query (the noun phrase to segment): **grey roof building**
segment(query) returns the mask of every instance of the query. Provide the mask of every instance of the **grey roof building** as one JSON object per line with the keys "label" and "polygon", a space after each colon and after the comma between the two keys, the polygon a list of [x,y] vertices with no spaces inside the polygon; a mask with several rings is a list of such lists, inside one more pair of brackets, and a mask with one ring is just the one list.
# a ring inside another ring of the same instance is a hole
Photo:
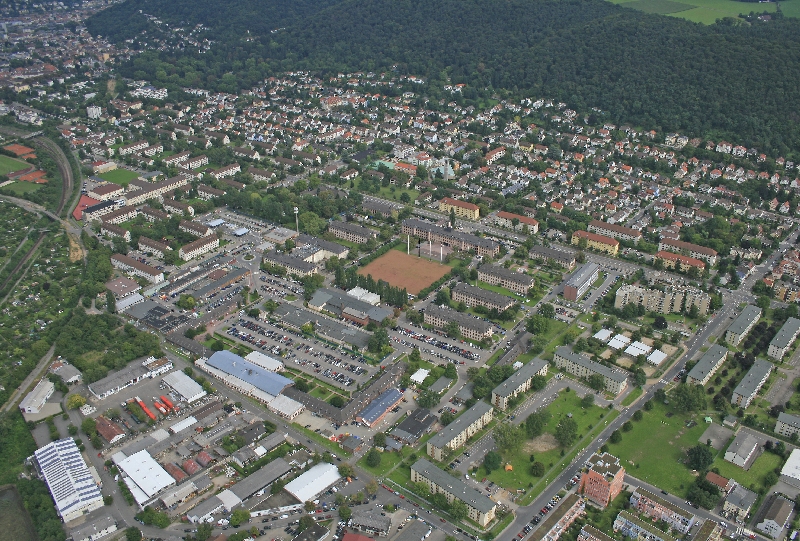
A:
{"label": "grey roof building", "polygon": [[492,418],[493,407],[485,402],[479,401],[472,407],[465,411],[448,425],[442,429],[427,442],[427,453],[437,460],[442,460],[445,449],[455,449],[461,446],[473,435],[486,425]]}
{"label": "grey roof building", "polygon": [[394,428],[390,435],[397,440],[410,444],[416,443],[422,436],[428,432],[438,419],[427,409],[418,408],[405,417],[405,419]]}
{"label": "grey roof building", "polygon": [[348,295],[343,291],[330,288],[320,288],[314,294],[308,305],[311,308],[319,311],[324,310],[332,313],[338,317],[342,317],[343,313],[347,308],[364,314],[371,320],[379,323],[393,314],[388,309],[372,305]]}
{"label": "grey roof building", "polygon": [[574,254],[572,254],[548,247],[540,245],[534,245],[529,252],[531,258],[542,258],[548,261],[553,261],[569,269],[575,266],[576,262]]}
{"label": "grey roof building", "polygon": [[452,384],[453,380],[444,376],[442,376],[435,382],[430,386],[428,390],[440,394],[447,390],[450,386]]}
{"label": "grey roof building", "polygon": [[455,478],[423,458],[418,460],[411,468],[412,482],[425,482],[433,493],[443,493],[451,503],[452,499],[457,499],[468,505],[468,516],[483,526],[487,524],[494,518],[496,503],[483,494],[465,484],[461,478]]}
{"label": "grey roof building", "polygon": [[773,358],[780,360],[785,354],[800,333],[800,319],[789,317],[771,342],[768,349],[768,355]]}
{"label": "grey roof building", "polygon": [[726,330],[725,340],[735,346],[737,346],[757,322],[762,313],[761,309],[752,305],[747,305],[742,312]]}
{"label": "grey roof building", "polygon": [[773,368],[772,363],[762,359],[757,359],[753,365],[735,389],[731,399],[731,405],[743,408],[747,408],[756,395],[759,390],[764,384],[770,375]]}
{"label": "grey roof building", "polygon": [[317,269],[317,264],[309,263],[299,258],[276,251],[263,253],[263,261],[268,264],[283,268],[290,274],[296,274],[302,276],[306,276],[314,273]]}
{"label": "grey roof building", "polygon": [[800,433],[800,416],[793,415],[783,412],[781,412],[778,417],[777,423],[774,431],[778,434],[785,437],[791,437],[791,434]]}
{"label": "grey roof building", "polygon": [[284,303],[279,306],[275,313],[284,322],[298,329],[307,323],[314,322],[314,332],[338,343],[348,344],[359,350],[366,348],[371,335],[352,325],[343,323],[323,316],[316,312],[290,304]]}
{"label": "grey roof building", "polygon": [[466,337],[475,340],[481,340],[493,334],[493,325],[481,319],[476,318],[468,314],[459,312],[452,309],[431,304],[425,309],[424,316],[425,323],[441,328],[446,326],[449,322],[454,321],[458,324],[461,334]]}
{"label": "grey roof building", "polygon": [[507,379],[496,387],[492,392],[492,402],[495,407],[502,410],[506,409],[509,400],[517,395],[530,389],[530,385],[533,377],[537,375],[547,375],[548,363],[541,359],[535,358],[520,368]]}
{"label": "grey roof building", "polygon": [[731,492],[727,496],[723,504],[723,510],[735,514],[738,520],[744,520],[749,513],[757,498],[757,494],[749,490],[742,486],[737,484]]}
{"label": "grey roof building", "polygon": [[477,306],[481,306],[501,312],[508,309],[515,304],[515,300],[504,295],[462,282],[452,288],[451,294],[452,298],[455,302],[464,302],[468,307]]}
{"label": "grey roof building", "polygon": [[687,376],[687,383],[701,385],[705,385],[727,358],[728,349],[719,345],[714,344],[707,350],[690,371]]}
{"label": "grey roof building", "polygon": [[276,458],[255,472],[229,488],[240,500],[245,500],[257,492],[289,474],[292,468],[283,458]]}
{"label": "grey roof building", "polygon": [[572,374],[582,378],[587,378],[593,375],[599,375],[603,377],[604,381],[605,389],[615,394],[619,394],[627,385],[627,374],[620,370],[614,369],[596,362],[581,354],[574,353],[568,346],[562,346],[556,349],[554,357],[554,361],[557,367],[563,369]]}

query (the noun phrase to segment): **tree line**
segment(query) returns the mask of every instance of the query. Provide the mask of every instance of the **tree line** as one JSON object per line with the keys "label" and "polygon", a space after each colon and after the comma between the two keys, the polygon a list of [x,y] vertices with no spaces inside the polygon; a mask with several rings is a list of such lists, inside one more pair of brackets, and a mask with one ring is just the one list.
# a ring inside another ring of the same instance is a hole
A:
{"label": "tree line", "polygon": [[352,266],[345,269],[341,267],[337,267],[335,272],[334,285],[340,288],[347,290],[357,287],[360,287],[380,296],[382,302],[400,308],[406,305],[408,301],[408,293],[406,289],[393,286],[383,280],[375,280],[369,273],[366,277],[357,273],[358,267]]}

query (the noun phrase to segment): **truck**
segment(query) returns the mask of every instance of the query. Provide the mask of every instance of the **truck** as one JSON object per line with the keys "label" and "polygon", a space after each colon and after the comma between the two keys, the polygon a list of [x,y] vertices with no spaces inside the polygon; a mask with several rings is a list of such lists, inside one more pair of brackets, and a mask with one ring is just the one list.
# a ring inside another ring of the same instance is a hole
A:
{"label": "truck", "polygon": [[160,402],[156,401],[154,403],[154,407],[164,415],[166,416],[168,412],[166,408]]}
{"label": "truck", "polygon": [[165,405],[164,406],[171,410],[176,410],[175,406],[174,405],[171,400],[169,400],[166,396],[162,395],[160,395],[161,402]]}
{"label": "truck", "polygon": [[135,399],[136,403],[138,404],[144,413],[154,421],[158,419],[157,418],[155,414],[149,409],[141,399],[138,395]]}

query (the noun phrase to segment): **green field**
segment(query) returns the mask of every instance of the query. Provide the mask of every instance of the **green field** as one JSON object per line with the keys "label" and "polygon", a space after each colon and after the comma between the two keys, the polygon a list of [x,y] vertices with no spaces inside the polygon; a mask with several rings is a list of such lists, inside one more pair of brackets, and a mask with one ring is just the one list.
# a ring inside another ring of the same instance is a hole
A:
{"label": "green field", "polygon": [[[514,470],[506,471],[502,468],[494,471],[487,475],[483,467],[479,468],[478,477],[486,476],[498,485],[511,491],[519,489],[528,489],[530,485],[538,483],[541,479],[530,474],[531,463],[530,458],[531,454],[535,455],[535,460],[543,463],[547,470],[556,465],[561,459],[561,447],[554,447],[546,451],[535,451],[533,442],[529,440],[523,446],[521,451],[512,456],[503,455],[503,464],[511,464]],[[557,425],[562,418],[571,414],[577,423],[578,427],[579,440],[590,431],[614,417],[608,410],[595,406],[585,409],[580,406],[581,399],[573,392],[562,391],[557,398],[547,409],[551,414],[551,418],[544,430],[544,434],[553,434]]]}
{"label": "green field", "polygon": [[31,166],[28,163],[5,155],[0,155],[0,175],[5,175],[11,172],[18,171]]}
{"label": "green field", "polygon": [[[663,404],[655,403],[651,411],[643,411],[644,417],[640,422],[633,422],[634,429],[629,432],[622,432],[622,441],[617,444],[608,444],[609,452],[620,459],[621,463],[631,475],[648,482],[671,493],[680,495],[685,494],[694,479],[690,471],[683,463],[686,457],[686,450],[698,444],[700,438],[707,427],[700,414],[677,414]],[[693,420],[699,423],[690,428],[686,427],[686,420]]]}
{"label": "green field", "polygon": [[[661,14],[683,18],[691,21],[706,24],[714,24],[716,20],[726,17],[737,17],[741,13],[747,14],[753,11],[758,13],[776,11],[776,3],[758,3],[740,2],[733,0],[685,0],[681,2],[670,0],[609,0],[614,3],[648,13]],[[800,2],[794,0],[787,3],[781,3],[781,9],[785,16],[795,17],[800,16]]]}
{"label": "green field", "polygon": [[774,453],[766,452],[761,454],[747,471],[731,463],[724,460],[724,452],[727,448],[727,446],[718,454],[711,468],[719,468],[719,474],[726,478],[733,479],[743,486],[757,491],[762,484],[765,476],[776,468],[782,467],[782,461],[780,457]]}
{"label": "green field", "polygon": [[96,176],[110,182],[124,186],[127,186],[130,182],[132,180],[139,177],[139,174],[125,169],[116,169]]}
{"label": "green field", "polygon": [[3,187],[3,189],[11,191],[15,195],[21,195],[37,191],[41,185],[29,182],[16,181],[16,182]]}
{"label": "green field", "polygon": [[13,486],[9,486],[0,492],[0,527],[3,533],[3,539],[12,539],[16,541],[33,541],[37,539],[36,533],[33,528],[28,514],[22,504],[19,494]]}

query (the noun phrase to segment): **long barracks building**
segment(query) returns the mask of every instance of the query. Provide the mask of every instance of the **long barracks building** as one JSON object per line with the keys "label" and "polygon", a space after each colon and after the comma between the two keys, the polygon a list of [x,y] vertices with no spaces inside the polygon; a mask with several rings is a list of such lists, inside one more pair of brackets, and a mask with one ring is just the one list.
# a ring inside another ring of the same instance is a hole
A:
{"label": "long barracks building", "polygon": [[499,244],[494,241],[455,230],[449,230],[432,223],[412,218],[403,221],[401,230],[402,234],[415,236],[428,241],[441,243],[457,249],[466,251],[473,250],[479,255],[488,255],[492,257],[496,256],[499,252]]}

